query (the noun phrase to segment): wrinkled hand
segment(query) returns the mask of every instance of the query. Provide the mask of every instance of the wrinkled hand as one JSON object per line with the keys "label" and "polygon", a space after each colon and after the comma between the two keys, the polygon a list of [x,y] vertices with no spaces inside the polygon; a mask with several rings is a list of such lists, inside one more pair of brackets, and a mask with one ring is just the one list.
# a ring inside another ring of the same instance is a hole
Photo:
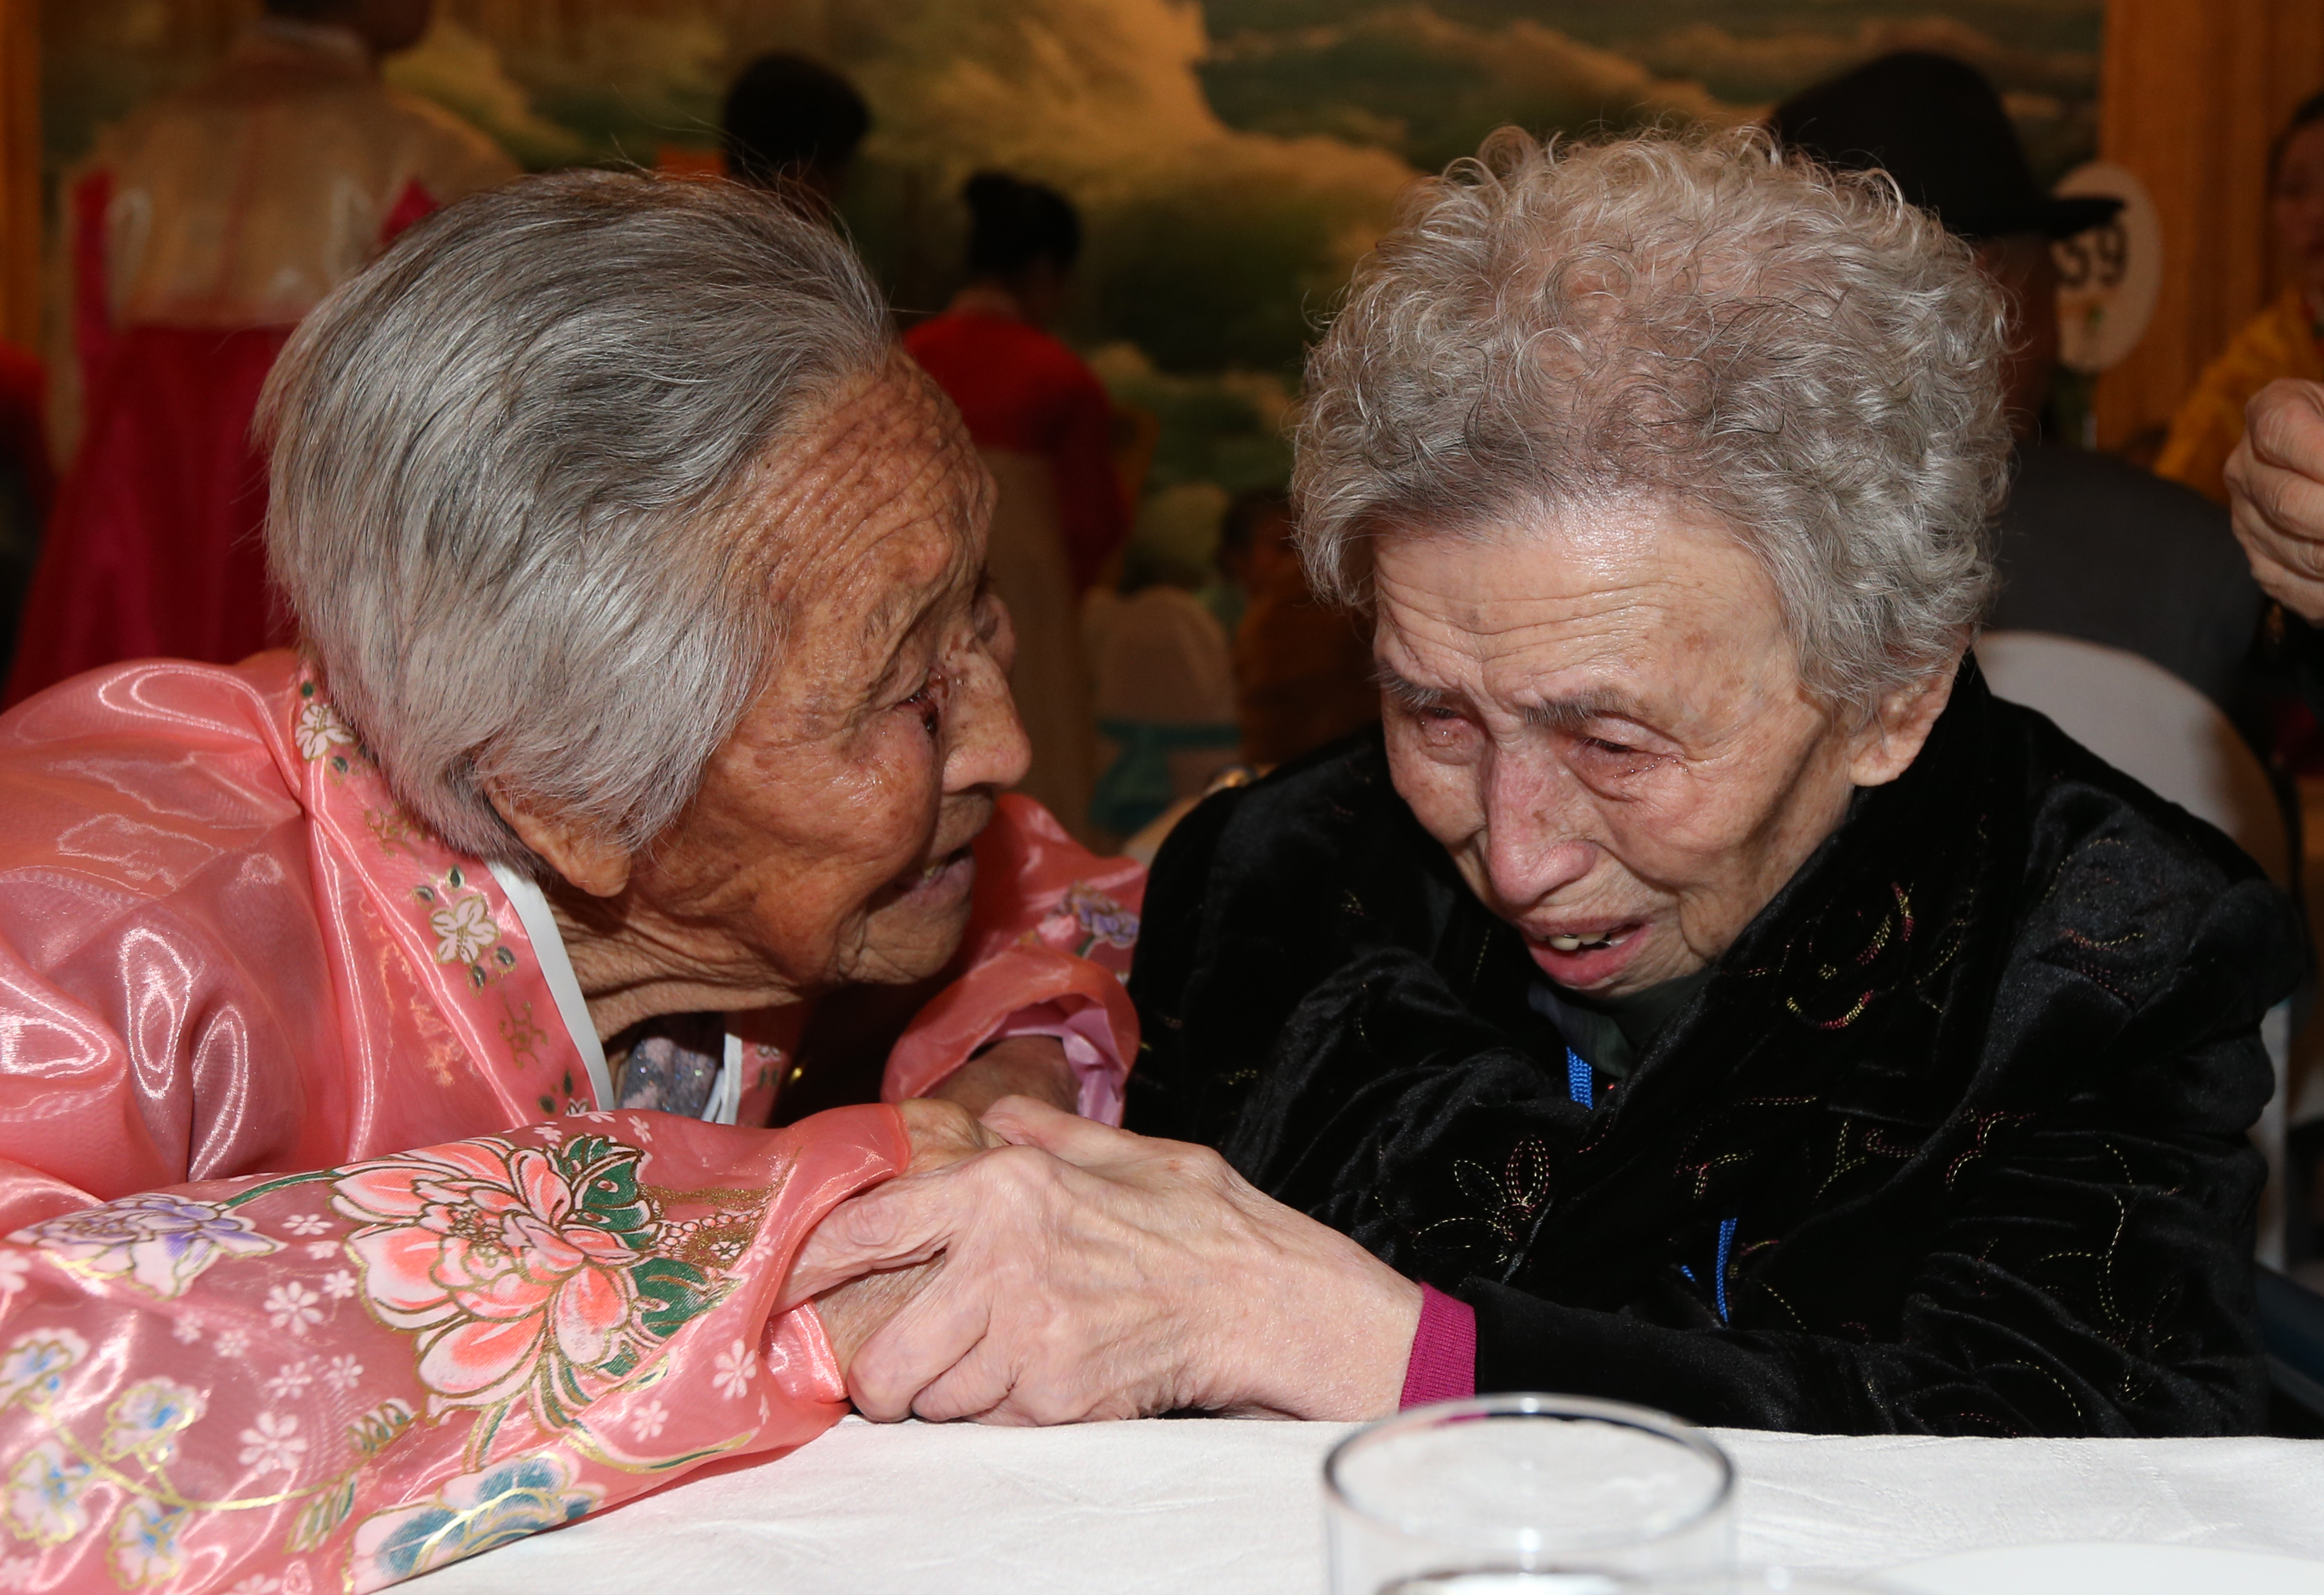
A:
{"label": "wrinkled hand", "polygon": [[2261,390],[2247,406],[2246,433],[2226,467],[2235,530],[2249,558],[2255,580],[2266,593],[2312,623],[2324,623],[2324,384],[2282,379]]}
{"label": "wrinkled hand", "polygon": [[[843,1369],[848,1365],[864,1341],[917,1294],[941,1263],[932,1261],[864,1275],[816,1295],[814,1306]],[[914,1099],[899,1104],[913,1149],[908,1174],[917,1175],[947,1167],[985,1150],[1005,1145],[999,1136],[982,1127],[968,1111],[954,1103]]]}
{"label": "wrinkled hand", "polygon": [[912,1157],[906,1175],[917,1175],[949,1166],[982,1152],[1007,1145],[1000,1134],[982,1124],[973,1111],[958,1103],[929,1098],[908,1100],[897,1105],[911,1141]]}
{"label": "wrinkled hand", "polygon": [[1006,1038],[984,1049],[934,1087],[929,1096],[963,1106],[970,1114],[980,1114],[1008,1095],[1028,1096],[1070,1112],[1079,1104],[1079,1084],[1062,1042],[1052,1037],[1029,1036]]}
{"label": "wrinkled hand", "polygon": [[1007,1098],[984,1120],[1011,1145],[890,1182],[835,1209],[811,1237],[792,1276],[790,1301],[870,1270],[943,1264],[846,1361],[851,1395],[866,1416],[1042,1424],[1139,1415],[1188,1407],[1347,1420],[1394,1411],[1418,1318],[1419,1289],[1344,1236],[1261,1194],[1208,1148],[1132,1136],[1023,1098]]}

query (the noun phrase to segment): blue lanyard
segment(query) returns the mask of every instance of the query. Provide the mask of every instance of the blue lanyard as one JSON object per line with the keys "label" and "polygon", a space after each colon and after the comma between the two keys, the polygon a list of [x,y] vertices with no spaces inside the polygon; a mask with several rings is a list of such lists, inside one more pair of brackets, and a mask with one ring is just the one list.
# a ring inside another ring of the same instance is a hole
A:
{"label": "blue lanyard", "polygon": [[[1729,1320],[1727,1279],[1731,1248],[1740,1220],[1735,1216],[1721,1221],[1718,1232],[1713,1285],[1715,1312],[1723,1323]],[[1594,1107],[1594,1077],[1591,1066],[1569,1046],[1567,1055],[1569,1095],[1572,1101],[1587,1110]],[[1682,1271],[1691,1282],[1696,1277],[1692,1268],[1682,1265]]]}
{"label": "blue lanyard", "polygon": [[1591,1066],[1569,1046],[1567,1056],[1569,1093],[1572,1101],[1586,1109],[1594,1107],[1594,1083]]}
{"label": "blue lanyard", "polygon": [[[1731,1247],[1739,1222],[1736,1216],[1720,1221],[1717,1240],[1713,1282],[1714,1308],[1721,1323],[1729,1322],[1729,1314],[1727,1290],[1727,1277]],[[1695,1273],[1690,1266],[1682,1264],[1679,1270],[1692,1283],[1697,1282]]]}

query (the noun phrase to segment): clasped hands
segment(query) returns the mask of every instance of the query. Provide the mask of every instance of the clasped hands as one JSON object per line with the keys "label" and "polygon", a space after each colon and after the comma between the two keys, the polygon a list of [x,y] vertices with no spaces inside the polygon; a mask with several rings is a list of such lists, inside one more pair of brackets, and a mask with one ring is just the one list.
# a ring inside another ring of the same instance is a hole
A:
{"label": "clasped hands", "polygon": [[1420,1310],[1419,1288],[1343,1235],[1263,1195],[1207,1148],[1143,1138],[1012,1094],[975,1117],[951,1102],[902,1103],[916,1154],[908,1172],[840,1205],[814,1231],[794,1266],[780,1306],[816,1303],[858,1407],[866,1416],[1038,1424],[1148,1415],[1180,1409],[1310,1418],[1364,1419],[1395,1411]]}

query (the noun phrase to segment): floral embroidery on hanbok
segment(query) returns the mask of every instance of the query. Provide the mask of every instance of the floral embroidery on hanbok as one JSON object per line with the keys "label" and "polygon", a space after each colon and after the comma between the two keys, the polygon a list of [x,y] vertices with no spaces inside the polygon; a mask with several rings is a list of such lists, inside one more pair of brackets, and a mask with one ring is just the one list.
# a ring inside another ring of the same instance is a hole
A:
{"label": "floral embroidery on hanbok", "polygon": [[1140,923],[1139,912],[1084,881],[1071,882],[1056,904],[1018,939],[1026,945],[1045,945],[1078,957],[1087,958],[1113,969],[1117,975],[1126,978],[1128,953],[1135,946]]}
{"label": "floral embroidery on hanbok", "polygon": [[[96,1287],[180,1299],[198,1278],[211,1332],[177,1338],[233,1384],[205,1384],[194,1362],[134,1380],[95,1407],[74,1381],[114,1377],[75,1329],[32,1325],[0,1351],[0,1405],[32,1420],[0,1483],[0,1541],[49,1551],[88,1535],[111,1581],[127,1590],[165,1584],[198,1565],[193,1547],[264,1521],[279,1551],[306,1555],[340,1547],[346,1589],[364,1591],[585,1514],[607,1498],[585,1466],[637,1476],[667,1473],[751,1443],[774,1390],[800,1388],[790,1342],[723,1332],[703,1348],[685,1406],[642,1393],[667,1377],[663,1353],[673,1334],[722,1303],[783,1177],[779,1164],[753,1185],[674,1191],[640,1181],[646,1148],[577,1124],[578,1135],[551,1124],[254,1184],[217,1201],[152,1193],[28,1226],[17,1242]],[[460,1470],[412,1499],[364,1498],[381,1458],[451,1424]],[[395,1336],[409,1352],[391,1360],[308,1341],[329,1332],[359,1345],[333,1316],[345,1302],[368,1334]],[[226,1461],[241,1470],[233,1494],[215,1499],[188,1482]],[[411,1393],[384,1397],[349,1421],[339,1405],[369,1381]],[[258,1369],[236,1369],[262,1322],[277,1353]],[[239,1281],[226,1264],[263,1255],[276,1266]],[[604,1124],[644,1131],[634,1115],[594,1114]],[[259,1231],[254,1212],[273,1231],[309,1239],[293,1246]],[[288,1570],[265,1590],[290,1591]]]}
{"label": "floral embroidery on hanbok", "polygon": [[161,1193],[143,1193],[53,1218],[13,1233],[9,1240],[39,1248],[69,1268],[93,1277],[119,1277],[161,1298],[179,1295],[212,1265],[226,1258],[261,1257],[281,1249],[282,1242],[258,1233],[250,1223],[218,1206]]}
{"label": "floral embroidery on hanbok", "polygon": [[730,1400],[740,1400],[749,1393],[752,1380],[758,1371],[758,1360],[747,1342],[738,1339],[733,1341],[727,1350],[718,1354],[715,1367],[715,1388]]}
{"label": "floral embroidery on hanbok", "polygon": [[436,956],[438,963],[472,963],[499,937],[499,932],[491,917],[489,902],[481,893],[461,898],[445,907],[435,909],[429,916],[429,927],[439,938]]}
{"label": "floral embroidery on hanbok", "polygon": [[28,1332],[18,1336],[5,1355],[0,1355],[0,1407],[24,1395],[52,1397],[60,1387],[62,1373],[87,1357],[87,1341],[73,1330],[60,1328]]}
{"label": "floral embroidery on hanbok", "polygon": [[173,1460],[178,1434],[198,1419],[204,1409],[203,1398],[196,1389],[168,1378],[152,1378],[131,1387],[109,1406],[102,1453],[108,1459],[133,1457],[149,1467],[162,1467]]}
{"label": "floral embroidery on hanbok", "polygon": [[88,1526],[88,1517],[81,1501],[93,1471],[89,1464],[69,1456],[60,1443],[48,1439],[29,1448],[9,1471],[6,1486],[6,1526],[13,1535],[43,1548],[61,1544],[81,1534]]}
{"label": "floral embroidery on hanbok", "polygon": [[584,1516],[598,1503],[602,1491],[577,1483],[570,1461],[556,1452],[543,1452],[454,1478],[430,1498],[366,1519],[355,1535],[355,1555],[357,1587],[371,1588],[402,1580]]}
{"label": "floral embroidery on hanbok", "polygon": [[1139,913],[1085,883],[1076,882],[1067,890],[1061,907],[1071,916],[1084,938],[1075,951],[1078,955],[1087,956],[1102,945],[1126,949],[1135,945],[1140,924]]}
{"label": "floral embroidery on hanbok", "polygon": [[239,1432],[241,1446],[237,1460],[259,1474],[273,1471],[297,1473],[311,1442],[298,1433],[300,1423],[298,1416],[263,1412],[257,1415],[253,1425]]}
{"label": "floral embroidery on hanbok", "polygon": [[184,1509],[167,1507],[149,1497],[137,1497],[124,1503],[115,1519],[110,1536],[110,1565],[118,1583],[133,1588],[161,1582],[182,1572],[184,1560],[177,1544],[177,1532],[188,1516]]}
{"label": "floral embroidery on hanbok", "polygon": [[[397,915],[419,940],[415,952],[440,967],[463,971],[466,994],[490,1004],[484,1018],[520,1070],[543,1072],[544,1056],[560,1038],[535,1021],[531,999],[509,990],[508,976],[530,973],[519,955],[524,938],[504,932],[484,880],[471,878],[475,866],[447,850],[396,801],[350,726],[317,680],[300,679],[289,732],[295,746],[321,776],[309,791],[355,809],[379,855],[416,860],[427,874],[408,888],[407,913]],[[551,1076],[533,1101],[543,1114],[555,1115],[572,1109],[577,1083],[569,1067]]]}
{"label": "floral embroidery on hanbok", "polygon": [[[326,758],[336,749],[355,747],[355,736],[334,705],[319,696],[309,696],[300,708],[293,725],[293,737],[302,757],[310,762]],[[311,694],[314,687],[309,682],[305,689]]]}
{"label": "floral embroidery on hanbok", "polygon": [[417,1334],[418,1371],[433,1416],[456,1406],[500,1409],[478,1428],[484,1441],[507,1408],[521,1402],[549,1430],[568,1427],[575,1410],[621,1386],[678,1328],[715,1304],[726,1293],[724,1274],[664,1250],[665,1227],[656,1205],[637,1185],[640,1149],[598,1136],[583,1136],[561,1146],[532,1148],[494,1137],[355,1166],[332,1182],[334,1209],[363,1223],[347,1242],[363,1267],[364,1299],[383,1323]]}
{"label": "floral embroidery on hanbok", "polygon": [[501,933],[485,894],[471,886],[465,871],[455,864],[434,880],[414,887],[412,896],[426,913],[428,931],[436,938],[433,957],[440,964],[469,966],[470,983],[478,991],[516,964],[516,954],[512,948],[501,945]]}

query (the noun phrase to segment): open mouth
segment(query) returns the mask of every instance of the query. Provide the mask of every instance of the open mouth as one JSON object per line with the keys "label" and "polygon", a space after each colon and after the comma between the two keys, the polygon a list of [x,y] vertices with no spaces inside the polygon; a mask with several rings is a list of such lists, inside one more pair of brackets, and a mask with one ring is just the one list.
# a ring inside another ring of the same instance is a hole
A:
{"label": "open mouth", "polygon": [[965,844],[924,866],[899,879],[895,884],[903,896],[914,898],[941,897],[964,890],[973,879],[973,846]]}
{"label": "open mouth", "polygon": [[1641,935],[1646,922],[1634,921],[1591,928],[1547,934],[1526,932],[1528,950],[1539,968],[1560,984],[1581,991],[1612,982],[1633,959],[1646,939]]}
{"label": "open mouth", "polygon": [[1616,934],[1612,929],[1585,935],[1558,935],[1546,938],[1546,945],[1560,952],[1572,953],[1584,949],[1606,946]]}

